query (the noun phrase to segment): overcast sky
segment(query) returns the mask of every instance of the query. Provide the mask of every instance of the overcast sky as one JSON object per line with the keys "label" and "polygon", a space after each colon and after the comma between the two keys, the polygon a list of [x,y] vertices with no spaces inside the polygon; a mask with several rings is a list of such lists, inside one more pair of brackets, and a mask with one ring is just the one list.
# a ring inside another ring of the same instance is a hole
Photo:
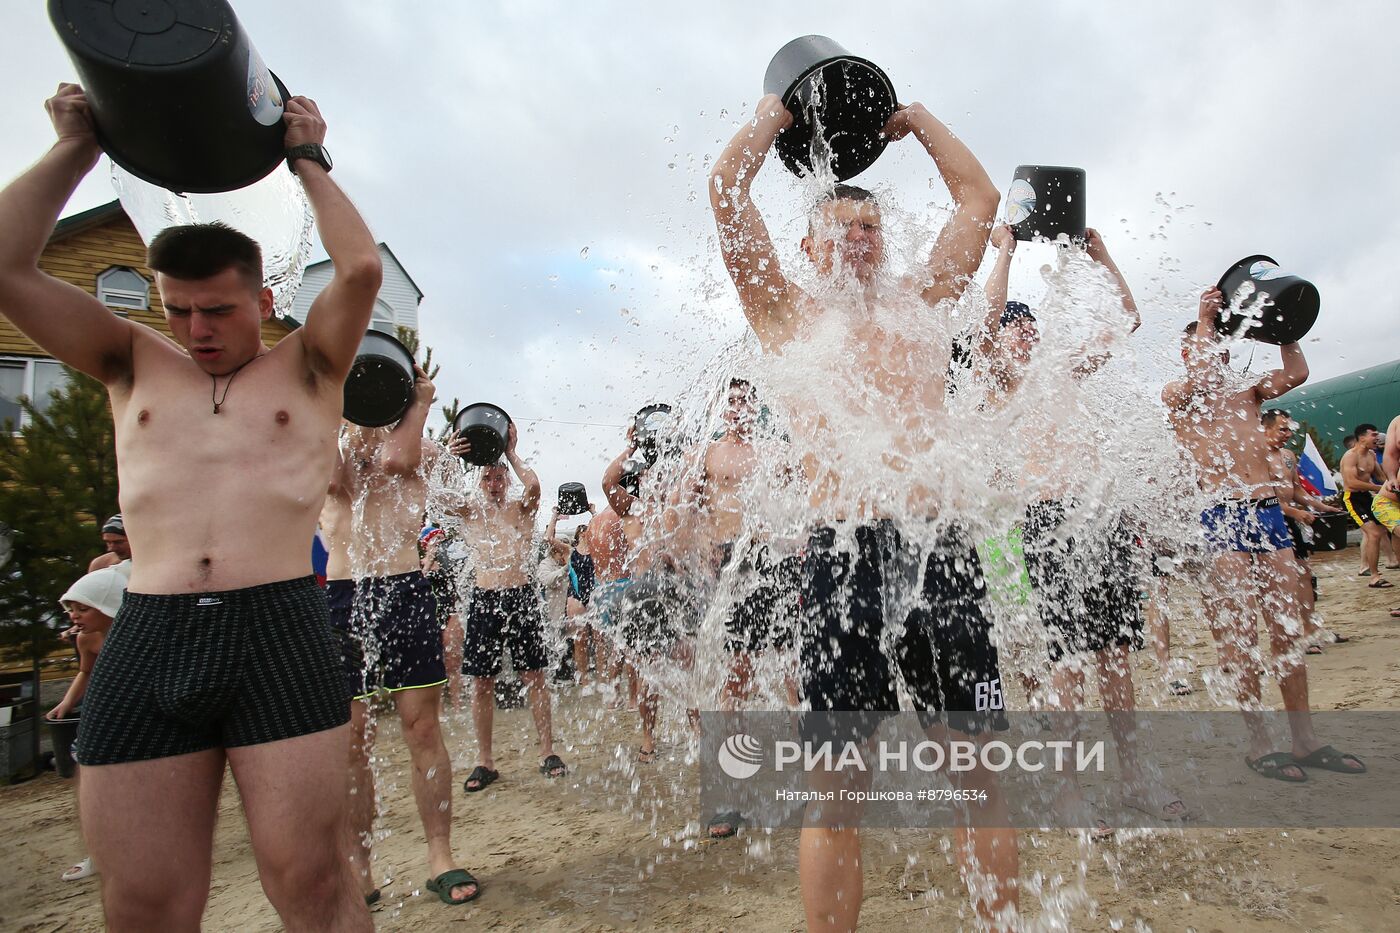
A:
{"label": "overcast sky", "polygon": [[[1386,206],[1399,198],[1394,47],[1400,4],[1372,3],[1024,3],[1019,2],[590,4],[242,0],[234,5],[262,57],[293,91],[316,98],[327,119],[336,177],[424,291],[421,332],[442,363],[439,396],[498,402],[524,424],[522,448],[538,465],[547,491],[565,480],[585,481],[597,502],[602,468],[621,446],[621,427],[644,402],[671,397],[744,333],[743,320],[716,251],[704,185],[707,167],[762,93],[763,72],[774,51],[798,34],[823,33],[886,69],[903,102],[921,101],[965,139],[1003,191],[1021,162],[1085,167],[1090,223],[1101,230],[1144,307],[1143,343],[1165,361],[1171,334],[1194,313],[1195,295],[1240,257],[1264,252],[1320,287],[1323,313],[1306,345],[1315,380],[1396,358],[1400,321],[1392,268],[1400,243],[1400,218]],[[52,137],[41,101],[74,73],[40,3],[7,4],[0,176],[13,177],[42,152]],[[898,143],[858,180],[915,213],[933,218],[949,199],[921,147]],[[757,198],[789,254],[801,232],[799,187],[774,159],[756,184]],[[105,162],[76,193],[68,213],[112,199]],[[1023,246],[1013,283],[1034,298],[1035,268],[1052,254]]]}

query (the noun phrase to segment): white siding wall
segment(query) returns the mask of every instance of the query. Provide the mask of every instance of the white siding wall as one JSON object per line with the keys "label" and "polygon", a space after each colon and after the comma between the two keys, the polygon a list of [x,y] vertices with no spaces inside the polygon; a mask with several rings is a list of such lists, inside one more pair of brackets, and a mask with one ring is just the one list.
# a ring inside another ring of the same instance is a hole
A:
{"label": "white siding wall", "polygon": [[[407,276],[382,243],[379,248],[383,264],[383,280],[378,297],[394,310],[397,324],[418,330],[418,300],[417,293]],[[303,323],[314,299],[332,278],[333,268],[332,263],[328,260],[308,266],[301,286],[294,300],[291,313],[296,320]]]}

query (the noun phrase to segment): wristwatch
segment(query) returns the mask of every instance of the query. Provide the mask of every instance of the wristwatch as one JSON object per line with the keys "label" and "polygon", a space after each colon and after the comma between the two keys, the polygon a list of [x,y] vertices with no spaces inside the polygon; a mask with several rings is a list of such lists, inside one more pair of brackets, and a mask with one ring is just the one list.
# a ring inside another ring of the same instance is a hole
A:
{"label": "wristwatch", "polygon": [[312,143],[299,145],[286,149],[284,154],[290,171],[296,175],[295,162],[300,159],[308,159],[318,164],[327,172],[331,171],[333,164],[328,151],[324,146]]}

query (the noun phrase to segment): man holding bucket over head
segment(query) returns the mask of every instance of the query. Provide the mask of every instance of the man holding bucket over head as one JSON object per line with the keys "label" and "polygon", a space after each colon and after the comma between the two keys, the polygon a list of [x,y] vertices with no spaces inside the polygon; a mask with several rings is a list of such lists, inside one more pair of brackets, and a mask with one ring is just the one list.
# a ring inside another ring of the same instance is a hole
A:
{"label": "man holding bucket over head", "polygon": [[[935,486],[918,478],[910,464],[932,460],[933,426],[942,411],[947,360],[933,344],[907,335],[945,301],[956,301],[980,263],[1000,196],[972,151],[919,103],[897,108],[883,128],[883,140],[916,139],[934,161],[956,204],[925,265],[906,281],[885,274],[881,207],[872,192],[842,183],[818,193],[801,247],[816,276],[813,289],[799,288],[785,272],[749,189],[770,150],[794,118],[778,95],[769,93],[721,154],[711,175],[710,197],[725,262],[768,366],[790,385],[823,381],[828,391],[788,392],[794,438],[811,491],[813,530],[804,560],[800,627],[803,697],[813,711],[864,712],[865,734],[809,735],[808,722],[825,729],[818,715],[804,721],[804,739],[869,741],[881,717],[899,710],[896,681],[902,681],[922,713],[945,719],[928,730],[935,741],[984,732],[1001,718],[1000,672],[979,598],[984,592],[975,550],[955,535],[933,545],[924,565],[891,517],[913,532],[938,511]],[[799,868],[809,930],[850,930],[857,925],[863,886],[858,829],[860,808],[823,806],[818,822],[809,808],[800,843]],[[987,802],[973,818],[981,826],[958,828],[957,858],[982,917],[1004,923],[1016,912],[1017,845],[995,777],[980,768],[964,778]],[[888,585],[906,574],[916,579],[909,618],[895,619],[885,640]],[[812,789],[833,792],[860,788],[861,776],[834,771],[809,774]],[[853,443],[862,434],[877,434],[894,442],[873,458]],[[853,424],[845,396],[863,406],[859,424]],[[949,664],[952,643],[972,649]]]}
{"label": "man holding bucket over head", "polygon": [[43,274],[37,264],[60,211],[100,156],[90,102],[77,85],[62,85],[46,105],[59,139],[38,163],[0,192],[0,311],[52,356],[105,383],[112,406],[125,532],[142,559],[132,570],[129,591],[92,673],[77,743],[85,837],[102,872],[105,919],[113,930],[198,929],[208,894],[218,800],[226,765],[237,780],[263,887],[288,930],[370,930],[372,924],[340,847],[347,799],[348,701],[322,593],[311,574],[308,549],[334,456],[345,379],[371,312],[383,273],[375,241],[351,202],[331,179],[321,147],[327,127],[313,101],[297,96],[285,105],[285,145],[302,153],[295,162],[336,275],[312,304],[305,324],[271,349],[262,343],[261,326],[274,312],[257,242],[215,223],[170,227],[152,240],[147,256],[175,341],[103,307],[91,294]]}
{"label": "man holding bucket over head", "polygon": [[351,739],[348,749],[351,783],[349,856],[369,904],[382,897],[372,878],[371,854],[377,798],[372,757],[378,726],[370,704],[381,691],[391,696],[412,763],[412,789],[427,842],[430,876],[426,887],[447,905],[461,905],[477,897],[482,889],[476,878],[455,863],[451,842],[452,763],[440,729],[443,686],[448,680],[444,665],[444,645],[432,583],[423,571],[417,542],[428,495],[427,475],[442,449],[422,434],[434,399],[434,384],[416,365],[411,402],[393,427],[368,427],[346,421],[339,456],[320,517],[329,548],[326,591],[331,623],[339,636],[344,674],[351,697]]}

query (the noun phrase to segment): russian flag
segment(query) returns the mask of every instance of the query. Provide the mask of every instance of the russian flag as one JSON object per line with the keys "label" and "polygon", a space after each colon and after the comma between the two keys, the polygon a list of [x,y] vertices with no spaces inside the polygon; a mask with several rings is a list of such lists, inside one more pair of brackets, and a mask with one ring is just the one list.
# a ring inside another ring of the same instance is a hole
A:
{"label": "russian flag", "polygon": [[1332,476],[1318,450],[1311,435],[1306,436],[1305,445],[1297,464],[1299,479],[1304,489],[1313,496],[1322,497],[1335,495],[1337,491]]}

